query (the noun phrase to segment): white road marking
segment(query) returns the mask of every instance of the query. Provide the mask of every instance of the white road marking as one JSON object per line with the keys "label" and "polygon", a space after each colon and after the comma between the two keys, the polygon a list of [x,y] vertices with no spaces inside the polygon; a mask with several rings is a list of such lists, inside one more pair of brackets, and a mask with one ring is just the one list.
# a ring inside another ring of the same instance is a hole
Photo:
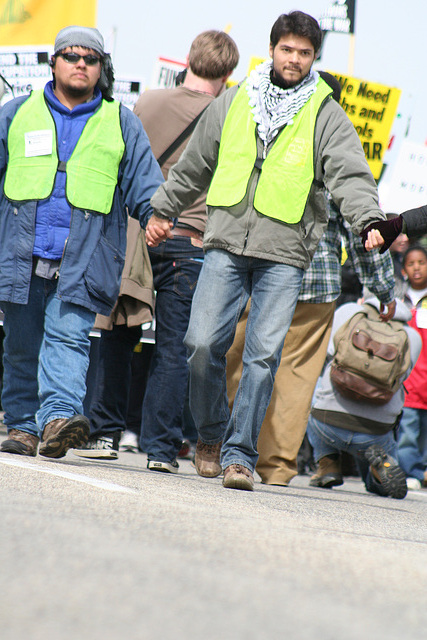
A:
{"label": "white road marking", "polygon": [[28,469],[60,477],[94,486],[101,489],[118,492],[132,494],[138,494],[137,490],[94,478],[91,478],[87,476],[62,470],[55,470],[34,464],[18,460],[8,460],[1,457],[0,459],[0,463],[7,465]]}

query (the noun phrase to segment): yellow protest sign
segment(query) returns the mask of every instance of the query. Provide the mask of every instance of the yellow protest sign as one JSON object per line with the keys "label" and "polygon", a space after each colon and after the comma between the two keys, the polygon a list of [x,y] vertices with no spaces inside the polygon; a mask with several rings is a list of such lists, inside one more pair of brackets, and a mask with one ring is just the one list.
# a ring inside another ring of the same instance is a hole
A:
{"label": "yellow protest sign", "polygon": [[395,117],[401,93],[400,89],[355,78],[345,75],[330,71],[339,81],[342,88],[340,104],[354,125],[361,141],[369,165],[375,179],[379,178],[381,174],[383,156],[388,146],[391,128]]}
{"label": "yellow protest sign", "polygon": [[97,0],[74,0],[70,2],[58,2],[58,0],[0,0],[0,42],[2,47],[13,47],[21,45],[49,44],[54,42],[56,35],[61,28],[74,24],[91,27],[95,27]]}

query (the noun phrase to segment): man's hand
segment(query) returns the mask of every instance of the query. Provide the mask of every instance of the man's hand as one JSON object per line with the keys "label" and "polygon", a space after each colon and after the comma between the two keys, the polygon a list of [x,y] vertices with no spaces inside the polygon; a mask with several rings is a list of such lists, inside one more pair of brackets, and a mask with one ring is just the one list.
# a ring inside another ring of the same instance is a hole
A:
{"label": "man's hand", "polygon": [[146,241],[148,246],[153,247],[157,247],[161,242],[173,237],[171,230],[174,221],[163,218],[159,218],[154,213],[149,219],[146,228]]}
{"label": "man's hand", "polygon": [[380,253],[383,253],[387,250],[402,231],[402,217],[399,215],[391,219],[378,221],[369,225],[361,232],[362,242],[366,250],[368,251],[381,246]]}
{"label": "man's hand", "polygon": [[392,319],[394,317],[396,309],[396,300],[391,301],[387,306],[382,303],[380,305],[380,319],[385,322]]}
{"label": "man's hand", "polygon": [[381,248],[384,244],[384,240],[381,234],[378,229],[373,229],[367,233],[367,237],[364,245],[366,250],[368,252],[376,248]]}

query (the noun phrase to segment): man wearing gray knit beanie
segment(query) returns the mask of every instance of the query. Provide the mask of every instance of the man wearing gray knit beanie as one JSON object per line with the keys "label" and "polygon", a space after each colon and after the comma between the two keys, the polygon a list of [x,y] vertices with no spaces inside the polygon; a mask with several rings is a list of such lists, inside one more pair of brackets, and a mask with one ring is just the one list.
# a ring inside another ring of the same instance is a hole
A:
{"label": "man wearing gray knit beanie", "polygon": [[163,179],[140,120],[111,97],[113,74],[102,36],[96,29],[71,25],[58,32],[51,62],[53,78],[44,88],[8,102],[0,112],[0,306],[4,313],[4,368],[2,401],[8,433],[0,448],[4,452],[35,457],[40,439],[40,455],[61,459],[70,448],[82,446],[89,436],[89,421],[83,414],[90,343],[89,335],[97,313],[109,315],[118,296],[125,254],[128,212],[143,225],[151,214],[150,199]]}
{"label": "man wearing gray knit beanie", "polygon": [[77,46],[84,49],[91,50],[99,55],[100,75],[97,85],[103,95],[104,99],[111,100],[114,80],[114,73],[110,55],[105,53],[104,48],[104,41],[102,35],[97,29],[93,28],[77,26],[69,26],[62,29],[56,36],[54,47],[54,55],[51,60],[51,65],[53,68],[55,59],[67,49],[72,49]]}

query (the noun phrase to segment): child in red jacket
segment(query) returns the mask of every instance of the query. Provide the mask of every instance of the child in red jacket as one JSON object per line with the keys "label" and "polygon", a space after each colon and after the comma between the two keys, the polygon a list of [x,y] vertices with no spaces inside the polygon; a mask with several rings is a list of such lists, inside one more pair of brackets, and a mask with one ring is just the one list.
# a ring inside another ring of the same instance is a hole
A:
{"label": "child in red jacket", "polygon": [[422,245],[413,245],[404,254],[402,272],[408,283],[407,289],[404,300],[411,309],[413,318],[408,324],[418,331],[422,339],[422,350],[414,368],[404,385],[406,391],[405,404],[399,430],[398,443],[398,456],[399,464],[407,476],[407,484],[409,489],[419,489],[427,486],[427,251]]}

